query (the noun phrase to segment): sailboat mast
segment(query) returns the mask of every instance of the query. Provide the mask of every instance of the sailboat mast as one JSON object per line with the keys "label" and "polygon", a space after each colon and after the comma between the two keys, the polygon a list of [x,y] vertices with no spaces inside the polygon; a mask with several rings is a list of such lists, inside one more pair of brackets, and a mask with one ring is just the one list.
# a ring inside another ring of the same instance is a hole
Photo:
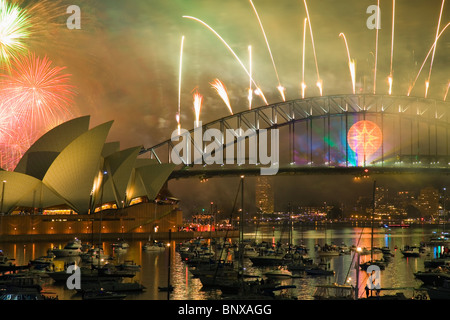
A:
{"label": "sailboat mast", "polygon": [[170,291],[171,286],[170,282],[171,264],[171,233],[172,231],[170,227],[168,236],[169,240],[168,251],[168,271],[167,288],[167,300],[170,300]]}
{"label": "sailboat mast", "polygon": [[288,243],[289,252],[291,251],[292,237],[292,228],[291,211],[292,211],[291,207],[291,203],[289,201],[289,208],[288,210],[289,218],[288,222],[289,220],[289,245]]}
{"label": "sailboat mast", "polygon": [[244,228],[243,230],[244,222],[244,177],[242,174],[241,179],[241,207],[240,222],[239,243],[239,272],[241,272],[243,268],[243,242]]}

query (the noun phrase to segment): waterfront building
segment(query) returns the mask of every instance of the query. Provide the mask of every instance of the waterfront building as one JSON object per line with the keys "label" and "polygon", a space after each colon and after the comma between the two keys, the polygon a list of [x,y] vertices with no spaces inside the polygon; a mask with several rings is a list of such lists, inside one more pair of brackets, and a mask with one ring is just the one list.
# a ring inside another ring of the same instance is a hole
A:
{"label": "waterfront building", "polygon": [[415,202],[415,206],[421,211],[423,217],[437,217],[439,208],[439,201],[440,195],[438,189],[431,187],[427,187],[420,190],[420,194],[418,196]]}
{"label": "waterfront building", "polygon": [[255,191],[255,195],[256,199],[255,200],[257,209],[262,213],[274,213],[274,191],[269,177],[265,176],[259,176],[256,178]]}

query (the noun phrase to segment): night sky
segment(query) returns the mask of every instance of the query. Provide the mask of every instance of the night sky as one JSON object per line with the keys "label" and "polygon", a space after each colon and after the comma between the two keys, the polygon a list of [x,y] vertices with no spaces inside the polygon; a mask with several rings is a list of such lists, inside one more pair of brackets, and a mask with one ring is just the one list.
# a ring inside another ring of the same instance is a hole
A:
{"label": "night sky", "polygon": [[[182,17],[192,16],[202,20],[216,30],[233,49],[245,65],[249,64],[247,46],[252,45],[253,76],[264,92],[269,103],[281,101],[277,89],[278,81],[258,21],[248,0],[180,0],[160,1],[152,0],[128,1],[96,0],[63,2],[62,9],[73,3],[81,8],[81,30],[68,30],[63,24],[46,38],[39,39],[33,49],[40,54],[46,54],[55,64],[66,66],[77,92],[75,110],[78,115],[91,115],[91,124],[95,125],[111,120],[115,121],[109,136],[110,141],[120,141],[122,149],[138,145],[150,147],[169,138],[176,125],[175,115],[178,107],[178,74],[181,37],[185,35],[181,95],[182,128],[193,128],[194,115],[191,92],[196,89],[204,96],[201,119],[204,123],[229,115],[228,109],[209,84],[217,77],[226,85],[234,113],[247,109],[248,76],[232,55],[214,34],[199,23]],[[344,43],[338,34],[343,32],[347,38],[351,56],[356,62],[356,92],[372,93],[373,88],[373,70],[375,46],[375,29],[369,30],[365,23],[371,15],[365,10],[378,2],[373,0],[309,0],[308,4],[320,76],[323,81],[323,95],[350,94],[352,90]],[[393,70],[394,79],[393,95],[406,94],[435,38],[441,4],[440,0],[396,0]],[[303,0],[253,0],[262,21],[273,56],[281,84],[285,87],[287,100],[300,98],[302,63],[303,20],[306,16]],[[349,198],[370,193],[370,185],[352,187],[351,177],[332,176],[274,178],[278,210],[285,210],[287,200],[296,203],[344,201]],[[216,178],[202,184],[196,179],[171,182],[169,186],[174,195],[182,200],[182,208],[188,213],[209,205],[212,200],[225,209],[232,205],[240,178]],[[379,32],[377,79],[377,94],[387,94],[391,52],[392,1],[382,0],[381,5],[381,28]],[[435,54],[428,97],[442,100],[449,81],[450,31],[446,31],[439,40]],[[393,187],[413,186],[419,188],[429,184],[446,185],[446,177],[428,177],[424,183],[418,176],[398,177],[383,176],[377,180]],[[306,37],[305,76],[307,98],[320,95],[315,85],[317,77],[309,30]],[[427,62],[412,92],[411,96],[423,96],[430,66]],[[440,26],[441,30],[450,20],[450,3],[446,3]],[[253,178],[248,178],[248,189],[249,206],[254,205]],[[263,105],[259,97],[254,97],[253,106]],[[63,13],[61,22],[70,15]]]}

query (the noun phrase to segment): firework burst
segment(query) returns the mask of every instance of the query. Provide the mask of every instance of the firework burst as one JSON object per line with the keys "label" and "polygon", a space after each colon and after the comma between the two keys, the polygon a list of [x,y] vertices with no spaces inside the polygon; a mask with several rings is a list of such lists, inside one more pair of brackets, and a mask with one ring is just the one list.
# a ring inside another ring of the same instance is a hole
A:
{"label": "firework burst", "polygon": [[181,130],[181,90],[182,70],[182,63],[183,53],[184,41],[184,37],[183,35],[181,39],[180,54],[179,71],[179,75],[178,94],[178,111],[176,115],[177,126],[178,134],[180,134]]}
{"label": "firework burst", "polygon": [[278,73],[273,56],[270,47],[262,22],[256,9],[252,1],[253,0],[249,0],[255,14],[257,18],[262,32],[267,46],[268,50],[272,63],[277,79],[278,83],[277,89],[278,89],[283,100],[284,102],[285,100],[285,88],[281,85]]}
{"label": "firework burst", "polygon": [[376,94],[377,69],[378,53],[378,47],[379,33],[380,13],[380,1],[378,0],[377,3],[377,9],[378,7],[376,21],[377,26],[376,27],[376,32],[375,51],[374,71],[373,88],[373,94]]}
{"label": "firework burst", "polygon": [[248,46],[249,58],[249,86],[248,93],[249,109],[251,109],[252,103],[252,96],[253,98],[252,91],[252,51],[251,46]]}
{"label": "firework burst", "polygon": [[449,82],[445,91],[445,93],[443,99],[445,102],[447,98],[447,97],[450,87],[450,82]]}
{"label": "firework burst", "polygon": [[41,59],[33,54],[14,60],[11,66],[11,73],[0,76],[0,93],[3,105],[12,112],[15,116],[24,120],[35,130],[41,127],[72,115],[70,108],[73,101],[74,94],[73,87],[68,83],[70,75],[61,73],[65,67],[51,67],[52,62],[46,57]]}
{"label": "firework burst", "polygon": [[[437,44],[435,43],[431,59],[429,73],[428,77],[425,83],[426,87],[425,94],[425,98],[427,97],[429,84],[431,76],[432,69],[435,53]],[[442,16],[445,0],[442,0],[441,10],[440,11],[437,28],[436,32],[436,36],[435,38],[437,43],[437,40],[439,36],[439,30]]]}
{"label": "firework burst", "polygon": [[303,30],[303,34],[302,53],[302,74],[301,91],[302,99],[304,99],[305,95],[306,84],[305,83],[305,46],[306,32],[307,18],[304,19]]}
{"label": "firework burst", "polygon": [[[435,39],[434,43],[433,44],[429,50],[428,53],[425,58],[412,84],[411,86],[410,84],[407,94],[407,96],[410,96],[411,93],[424,66],[430,55],[432,51],[435,47],[440,37],[444,32],[450,25],[450,23],[449,21],[439,33]],[[425,89],[428,91],[429,83],[428,79],[425,83],[426,87]],[[427,92],[426,93],[425,95],[427,95]]]}
{"label": "firework burst", "polygon": [[228,108],[231,114],[233,114],[233,113],[229,99],[226,87],[225,86],[219,79],[215,79],[214,82],[210,83],[212,87],[216,90],[218,94],[222,99]]}
{"label": "firework burst", "polygon": [[303,0],[305,8],[306,13],[307,15],[307,19],[309,27],[311,40],[315,63],[317,76],[318,79],[317,80],[316,85],[319,89],[320,96],[322,96],[323,92],[323,82],[320,77],[319,72],[318,64],[317,59],[313,34],[311,23],[311,20],[309,15],[309,11],[307,5],[306,0]]}
{"label": "firework burst", "polygon": [[[3,103],[0,103],[0,140],[1,142],[4,138],[4,137],[9,135],[10,125],[13,115],[6,106],[5,107]],[[1,97],[0,95],[0,99],[1,101]]]}
{"label": "firework burst", "polygon": [[356,90],[355,87],[355,71],[356,73],[355,66],[355,61],[351,59],[348,45],[347,40],[344,33],[340,33],[339,36],[343,38],[345,45],[347,53],[349,70],[350,72],[352,84],[352,91],[354,95]]}
{"label": "firework burst", "polygon": [[197,18],[189,16],[183,16],[183,18],[191,19],[200,23],[203,25],[213,33],[227,48],[236,59],[241,66],[249,77],[250,77],[252,83],[256,86],[260,96],[262,96],[264,101],[265,101],[266,105],[268,104],[261,89],[258,88],[258,86],[254,80],[253,80],[251,75],[241,60],[233,50],[223,38],[211,27],[203,21]]}
{"label": "firework burst", "polygon": [[28,47],[25,42],[30,36],[31,32],[30,30],[31,26],[29,23],[29,17],[26,11],[14,4],[9,3],[5,0],[0,0],[0,66],[5,65],[8,69],[11,60],[26,52]]}
{"label": "firework burst", "polygon": [[392,19],[391,38],[391,46],[390,65],[390,72],[388,78],[388,85],[389,83],[388,94],[390,95],[392,94],[393,76],[393,66],[394,46],[394,40],[395,20],[395,0],[393,0],[392,3]]}
{"label": "firework burst", "polygon": [[254,93],[258,96],[260,96],[262,100],[263,100],[266,105],[268,105],[268,103],[267,99],[266,99],[264,94],[260,88],[258,86],[254,91]]}
{"label": "firework burst", "polygon": [[193,101],[195,116],[195,126],[197,127],[199,126],[201,109],[203,100],[203,96],[200,93],[196,92],[193,95]]}
{"label": "firework burst", "polygon": [[35,132],[31,130],[27,127],[22,125],[19,121],[12,121],[7,133],[3,135],[0,144],[0,154],[1,152],[0,164],[2,168],[9,171],[13,171],[19,161],[25,153],[32,145],[36,140],[38,136]]}

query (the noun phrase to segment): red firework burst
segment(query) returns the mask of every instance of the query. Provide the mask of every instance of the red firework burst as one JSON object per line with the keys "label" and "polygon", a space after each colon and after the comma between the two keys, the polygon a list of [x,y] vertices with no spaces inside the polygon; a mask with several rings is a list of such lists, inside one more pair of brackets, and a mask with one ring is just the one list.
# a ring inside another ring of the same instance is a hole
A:
{"label": "red firework burst", "polygon": [[14,129],[16,130],[11,130],[9,134],[3,137],[0,143],[0,164],[2,168],[9,171],[13,171],[17,164],[24,154],[31,146],[36,140],[37,136],[35,132],[31,132],[28,127],[22,127],[18,125]]}
{"label": "red firework burst", "polygon": [[47,124],[56,122],[62,118],[65,119],[73,115],[70,109],[73,102],[74,92],[74,87],[69,84],[70,75],[61,73],[66,67],[52,67],[52,62],[46,57],[41,59],[33,54],[16,59],[12,64],[10,74],[2,74],[0,80],[0,94],[2,98],[3,107],[8,109],[12,113],[23,123],[30,125],[35,130],[49,125]]}

